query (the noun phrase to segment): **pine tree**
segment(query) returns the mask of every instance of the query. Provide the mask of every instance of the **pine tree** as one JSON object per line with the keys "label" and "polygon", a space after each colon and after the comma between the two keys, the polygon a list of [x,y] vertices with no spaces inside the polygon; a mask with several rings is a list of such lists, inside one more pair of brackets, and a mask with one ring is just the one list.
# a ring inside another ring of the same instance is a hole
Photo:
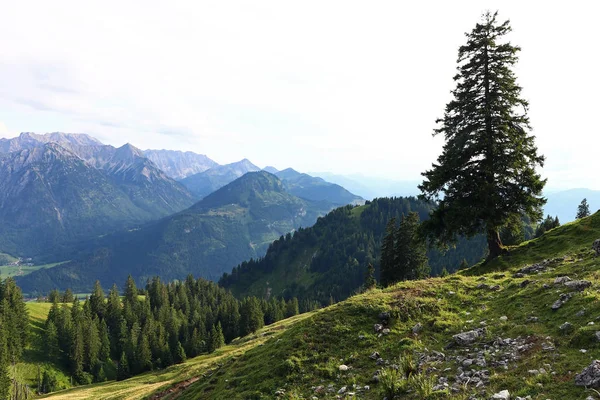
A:
{"label": "pine tree", "polygon": [[105,315],[106,311],[105,295],[99,281],[97,280],[94,287],[92,294],[90,296],[89,300],[92,313],[96,315],[101,319],[103,319]]}
{"label": "pine tree", "polygon": [[375,287],[377,283],[375,277],[375,269],[374,267],[370,262],[367,267],[367,269],[365,278],[365,282],[364,286],[366,290],[371,289]]}
{"label": "pine tree", "polygon": [[7,337],[3,316],[4,315],[0,314],[0,399],[9,399],[10,381],[8,368],[9,364],[9,359],[7,341]]}
{"label": "pine tree", "polygon": [[128,361],[125,352],[122,352],[119,362],[117,370],[117,378],[116,376],[117,381],[120,381],[126,379],[130,377],[130,371]]}
{"label": "pine tree", "polygon": [[419,231],[419,224],[420,226],[419,215],[415,212],[411,212],[403,219],[399,229],[403,232],[398,236],[403,238],[407,243],[406,252],[403,258],[405,263],[404,268],[399,266],[402,271],[402,279],[421,279],[429,276],[429,268],[427,254],[427,249],[425,240],[421,235]]}
{"label": "pine tree", "polygon": [[181,342],[178,341],[176,347],[175,355],[175,359],[176,363],[180,363],[185,362],[186,358],[186,354]]}
{"label": "pine tree", "polygon": [[65,303],[72,303],[74,300],[74,295],[71,289],[69,288],[67,288],[62,296],[62,302]]}
{"label": "pine tree", "polygon": [[383,286],[387,286],[395,281],[394,277],[396,257],[396,218],[391,218],[388,222],[386,228],[386,233],[383,239],[381,250],[380,265],[380,281]]}
{"label": "pine tree", "polygon": [[213,352],[217,349],[223,346],[225,342],[220,322],[218,322],[217,325],[213,325],[210,335],[209,352]]}
{"label": "pine tree", "polygon": [[539,220],[545,199],[540,196],[546,181],[541,179],[535,168],[544,164],[544,156],[538,156],[527,114],[528,103],[520,97],[521,91],[512,68],[518,60],[517,52],[521,49],[501,40],[511,29],[509,22],[497,23],[497,14],[488,12],[467,37],[467,44],[459,48],[458,73],[454,79],[458,85],[453,92],[454,98],[446,107],[444,117],[437,121],[442,124],[433,134],[444,134],[446,142],[441,155],[431,169],[423,173],[425,180],[419,187],[424,199],[437,202],[437,207],[424,225],[429,237],[442,243],[455,242],[457,235],[473,236],[483,231],[487,236],[490,259],[502,254],[503,246],[499,236],[499,230],[513,214],[526,214],[534,220]]}
{"label": "pine tree", "polygon": [[299,306],[298,299],[295,297],[287,301],[286,307],[286,311],[285,315],[287,319],[288,318],[299,314]]}
{"label": "pine tree", "polygon": [[133,307],[137,304],[138,296],[138,292],[137,287],[134,280],[131,275],[129,275],[126,282],[125,287],[124,298],[124,302],[129,304],[132,308]]}
{"label": "pine tree", "polygon": [[264,315],[258,300],[255,297],[245,298],[241,305],[240,313],[241,317],[240,321],[241,335],[244,336],[248,334],[256,332],[259,329],[263,327],[264,323]]}
{"label": "pine tree", "polygon": [[152,369],[152,356],[149,343],[147,337],[142,334],[139,340],[137,345],[135,358],[136,360],[136,369],[137,373],[145,372]]}
{"label": "pine tree", "polygon": [[584,198],[579,205],[577,210],[576,219],[579,219],[584,218],[590,216],[590,210],[589,205],[586,198]]}
{"label": "pine tree", "polygon": [[59,356],[59,347],[58,332],[56,327],[53,321],[49,320],[46,325],[44,346],[45,346],[46,353],[51,360],[57,360]]}

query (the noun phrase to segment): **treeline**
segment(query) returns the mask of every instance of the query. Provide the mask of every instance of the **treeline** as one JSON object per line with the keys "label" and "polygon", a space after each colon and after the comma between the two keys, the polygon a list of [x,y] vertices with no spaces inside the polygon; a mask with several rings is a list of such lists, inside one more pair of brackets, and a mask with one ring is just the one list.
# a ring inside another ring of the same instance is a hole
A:
{"label": "treeline", "polygon": [[[115,284],[106,296],[98,281],[90,297],[81,303],[76,297],[71,304],[58,304],[62,298],[69,297],[55,292],[50,296],[53,302],[46,321],[45,338],[46,350],[49,357],[58,360],[80,384],[116,379],[121,380],[140,373],[157,368],[163,368],[203,353],[212,352],[235,338],[252,333],[264,326],[299,313],[300,305],[296,298],[286,301],[273,298],[269,301],[260,300],[252,296],[238,301],[231,293],[211,282],[189,276],[185,281],[165,284],[157,277],[147,283],[145,290],[139,290],[131,276],[127,280],[122,298]],[[53,391],[52,378],[49,385],[42,384],[44,392]]]}
{"label": "treeline", "polygon": [[27,343],[29,328],[28,314],[25,306],[20,288],[16,285],[13,279],[9,278],[2,282],[0,280],[0,399],[9,399],[11,384],[11,379],[9,375],[9,366],[15,364],[20,360]]}

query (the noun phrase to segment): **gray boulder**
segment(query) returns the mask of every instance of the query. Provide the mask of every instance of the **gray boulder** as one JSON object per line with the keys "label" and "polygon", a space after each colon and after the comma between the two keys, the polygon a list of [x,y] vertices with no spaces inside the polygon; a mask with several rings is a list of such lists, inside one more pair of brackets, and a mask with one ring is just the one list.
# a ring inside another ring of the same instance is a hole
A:
{"label": "gray boulder", "polygon": [[480,328],[469,331],[460,333],[453,336],[453,339],[456,344],[460,346],[464,346],[469,345],[475,342],[479,338],[483,336],[486,329]]}
{"label": "gray boulder", "polygon": [[510,394],[508,390],[503,390],[499,392],[494,394],[492,397],[493,400],[510,400]]}
{"label": "gray boulder", "polygon": [[592,249],[596,252],[596,256],[600,256],[600,239],[596,239],[593,244],[592,247]]}
{"label": "gray boulder", "polygon": [[564,283],[564,287],[565,286],[570,289],[573,289],[578,291],[582,291],[586,289],[592,285],[593,284],[589,281],[585,280],[576,280],[572,281],[569,281]]}
{"label": "gray boulder", "polygon": [[600,387],[600,360],[595,360],[580,373],[575,376],[575,384],[579,386],[594,387]]}

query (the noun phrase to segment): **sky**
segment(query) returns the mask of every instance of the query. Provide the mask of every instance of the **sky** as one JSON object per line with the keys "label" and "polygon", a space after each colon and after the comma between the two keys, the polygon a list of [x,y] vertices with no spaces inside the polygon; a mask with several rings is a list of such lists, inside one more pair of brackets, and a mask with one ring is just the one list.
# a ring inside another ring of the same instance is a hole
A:
{"label": "sky", "polygon": [[360,173],[389,179],[417,180],[442,151],[443,139],[431,135],[452,94],[458,48],[486,10],[498,10],[500,19],[510,19],[513,30],[508,39],[523,49],[515,73],[531,108],[529,114],[539,149],[547,158],[542,174],[549,179],[548,188],[600,187],[597,173],[600,138],[597,117],[600,107],[600,54],[598,50],[600,2],[594,1],[547,2],[499,1],[286,1],[52,1],[0,0],[0,137],[11,137],[23,132],[84,132],[116,147],[128,142],[140,148],[188,150],[207,155],[221,164],[248,158],[259,166],[292,167],[301,171],[327,171],[340,174]]}

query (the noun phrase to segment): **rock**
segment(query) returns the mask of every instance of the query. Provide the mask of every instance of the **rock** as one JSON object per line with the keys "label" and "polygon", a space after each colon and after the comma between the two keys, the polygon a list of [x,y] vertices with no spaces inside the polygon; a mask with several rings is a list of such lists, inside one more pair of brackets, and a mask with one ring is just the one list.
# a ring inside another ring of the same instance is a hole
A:
{"label": "rock", "polygon": [[543,284],[543,289],[547,289],[546,290],[551,288],[551,286],[547,284]]}
{"label": "rock", "polygon": [[337,393],[339,394],[343,394],[347,391],[347,387],[345,386],[344,386],[340,388]]}
{"label": "rock", "polygon": [[492,397],[493,400],[510,400],[510,394],[508,390],[503,390],[499,392],[494,394]]}
{"label": "rock", "polygon": [[481,283],[476,286],[476,289],[489,289],[489,285],[485,284],[486,283]]}
{"label": "rock", "polygon": [[572,294],[561,294],[559,300],[558,300],[551,306],[552,310],[556,311],[557,310],[569,300],[572,296]]}
{"label": "rock", "polygon": [[571,281],[571,279],[567,276],[563,276],[555,278],[554,283],[555,285],[559,285],[564,284],[569,281]]}
{"label": "rock", "polygon": [[596,256],[600,256],[600,239],[596,239],[593,244],[592,247],[592,249],[596,252]]}
{"label": "rock", "polygon": [[531,283],[531,281],[526,279],[527,280],[525,280],[520,283],[520,287],[523,288],[527,286]]}
{"label": "rock", "polygon": [[413,326],[412,331],[414,335],[419,334],[422,330],[423,327],[421,323],[417,323],[417,324]]}
{"label": "rock", "polygon": [[600,331],[597,331],[595,334],[596,339],[600,342]]}
{"label": "rock", "polygon": [[389,321],[390,317],[390,313],[388,312],[381,312],[379,315],[379,319],[382,321],[386,322]]}
{"label": "rock", "polygon": [[384,328],[381,332],[382,334],[387,335],[392,331],[388,328]]}
{"label": "rock", "polygon": [[349,370],[349,367],[347,365],[343,364],[341,365],[339,365],[338,369],[340,370],[338,371],[344,372]]}
{"label": "rock", "polygon": [[379,333],[384,329],[382,324],[374,324],[374,329],[375,333]]}
{"label": "rock", "polygon": [[508,317],[506,316],[501,316],[499,319],[504,322],[508,320]]}
{"label": "rock", "polygon": [[582,291],[586,289],[592,285],[593,284],[589,281],[585,280],[576,280],[572,281],[569,281],[564,283],[564,287],[565,286],[570,289],[574,289],[578,291]]}
{"label": "rock", "polygon": [[576,316],[577,317],[581,317],[585,315],[585,310],[583,309],[579,311],[575,314]]}
{"label": "rock", "polygon": [[500,285],[495,285],[489,288],[491,289],[489,290],[496,291],[500,290]]}
{"label": "rock", "polygon": [[575,376],[575,384],[579,386],[594,387],[600,387],[600,360],[595,360],[580,373]]}
{"label": "rock", "polygon": [[587,349],[580,349],[580,352],[583,354],[587,353]]}
{"label": "rock", "polygon": [[516,278],[522,278],[526,275],[520,272],[518,272],[514,274],[513,277]]}
{"label": "rock", "polygon": [[458,333],[460,334],[453,335],[453,339],[456,344],[462,346],[468,345],[474,343],[478,338],[482,337],[485,332],[485,328],[480,328],[465,332]]}
{"label": "rock", "polygon": [[539,318],[534,316],[529,316],[531,317],[528,317],[526,321],[529,322],[533,323],[534,322],[538,322],[539,320]]}
{"label": "rock", "polygon": [[376,351],[372,353],[369,357],[374,360],[378,360],[380,358],[380,354]]}
{"label": "rock", "polygon": [[567,332],[571,331],[573,327],[571,323],[567,322],[563,323],[565,324],[560,325],[559,329],[563,332]]}

